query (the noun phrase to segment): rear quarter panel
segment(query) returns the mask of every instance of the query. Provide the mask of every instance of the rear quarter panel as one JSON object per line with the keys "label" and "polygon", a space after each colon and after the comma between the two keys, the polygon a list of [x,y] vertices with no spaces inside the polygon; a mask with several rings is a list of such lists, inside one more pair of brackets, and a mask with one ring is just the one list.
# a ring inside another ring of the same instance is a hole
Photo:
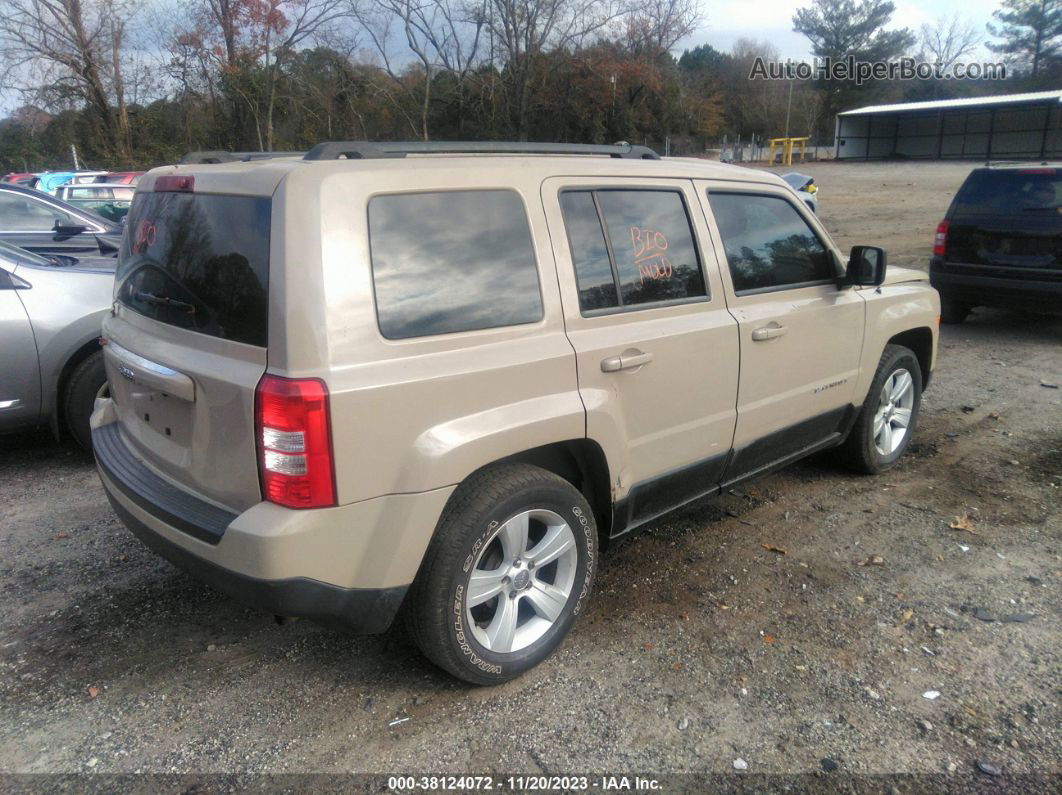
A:
{"label": "rear quarter panel", "polygon": [[[386,175],[377,172],[370,181],[359,177],[358,160],[344,166],[334,162],[303,166],[283,181],[274,197],[274,230],[268,370],[289,377],[323,377],[330,390],[338,501],[345,504],[387,494],[421,492],[458,483],[484,464],[534,447],[585,436],[585,415],[577,387],[575,355],[564,331],[554,261],[539,194],[539,179],[412,162],[390,162]],[[384,339],[379,329],[375,310],[368,232],[368,205],[373,195],[455,189],[516,190],[526,209],[538,265],[544,315],[540,321],[523,325],[399,340]]]}
{"label": "rear quarter panel", "polygon": [[33,329],[39,354],[42,389],[42,417],[50,417],[57,411],[59,381],[64,368],[74,354],[100,337],[102,322],[111,305],[114,274],[110,271],[92,271],[70,268],[37,268],[22,265],[19,275],[33,285],[31,289],[19,291]]}

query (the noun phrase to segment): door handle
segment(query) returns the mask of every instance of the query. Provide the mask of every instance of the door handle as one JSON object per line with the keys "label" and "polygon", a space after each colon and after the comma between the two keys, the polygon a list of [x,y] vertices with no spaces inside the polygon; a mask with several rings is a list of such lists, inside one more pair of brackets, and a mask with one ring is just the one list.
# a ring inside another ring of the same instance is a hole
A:
{"label": "door handle", "polygon": [[653,354],[640,351],[636,349],[631,349],[618,356],[609,357],[601,361],[601,370],[604,372],[616,372],[622,370],[636,369],[649,363],[653,360]]}
{"label": "door handle", "polygon": [[776,338],[786,334],[787,328],[776,323],[772,322],[766,326],[756,329],[752,333],[752,341],[764,341]]}

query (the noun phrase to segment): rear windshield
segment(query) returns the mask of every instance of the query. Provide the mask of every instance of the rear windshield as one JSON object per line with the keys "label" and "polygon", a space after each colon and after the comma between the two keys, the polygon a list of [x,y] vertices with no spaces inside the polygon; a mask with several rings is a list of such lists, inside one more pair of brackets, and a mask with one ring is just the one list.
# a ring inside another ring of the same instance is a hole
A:
{"label": "rear windshield", "polygon": [[265,347],[267,343],[268,264],[271,202],[270,198],[173,193],[139,193],[134,200],[127,222],[116,279],[119,300],[134,311],[161,322],[232,341]]}
{"label": "rear windshield", "polygon": [[1031,167],[1027,169],[1003,170],[980,169],[972,172],[957,197],[953,215],[1040,213],[1056,213],[1062,204],[1062,173],[1053,168],[1039,168]]}

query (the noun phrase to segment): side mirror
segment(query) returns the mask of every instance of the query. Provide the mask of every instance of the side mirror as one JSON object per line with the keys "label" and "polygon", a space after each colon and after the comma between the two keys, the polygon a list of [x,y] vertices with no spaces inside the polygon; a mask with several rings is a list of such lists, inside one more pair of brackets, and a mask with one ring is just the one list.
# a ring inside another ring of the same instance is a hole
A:
{"label": "side mirror", "polygon": [[850,258],[846,268],[845,282],[850,285],[863,286],[878,286],[883,283],[886,269],[886,253],[882,248],[869,246],[856,246],[851,249]]}
{"label": "side mirror", "polygon": [[8,272],[8,271],[0,267],[0,290],[8,290],[31,289],[32,285],[14,274]]}
{"label": "side mirror", "polygon": [[88,227],[84,225],[72,224],[64,225],[57,220],[53,229],[57,237],[71,237],[87,231]]}

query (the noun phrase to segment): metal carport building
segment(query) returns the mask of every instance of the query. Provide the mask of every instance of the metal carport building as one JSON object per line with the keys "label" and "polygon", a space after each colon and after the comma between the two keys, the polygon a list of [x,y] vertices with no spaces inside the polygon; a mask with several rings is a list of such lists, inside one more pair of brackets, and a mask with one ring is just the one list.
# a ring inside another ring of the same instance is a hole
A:
{"label": "metal carport building", "polygon": [[1035,160],[1062,157],[1062,90],[1031,93],[872,106],[845,111],[837,115],[836,132],[836,157],[841,160],[863,160],[893,158],[931,159]]}

